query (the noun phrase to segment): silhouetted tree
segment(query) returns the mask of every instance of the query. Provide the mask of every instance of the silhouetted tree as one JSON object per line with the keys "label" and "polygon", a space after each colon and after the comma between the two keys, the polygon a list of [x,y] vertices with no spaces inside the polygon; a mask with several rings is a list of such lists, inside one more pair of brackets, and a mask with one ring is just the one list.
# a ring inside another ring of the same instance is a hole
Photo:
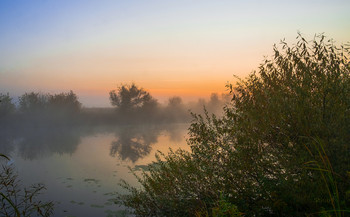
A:
{"label": "silhouetted tree", "polygon": [[47,108],[49,97],[49,96],[50,95],[46,94],[39,93],[33,92],[29,93],[26,93],[19,97],[19,109],[20,111],[25,113],[32,112],[39,112]]}
{"label": "silhouetted tree", "polygon": [[48,101],[50,108],[55,109],[53,110],[58,110],[62,112],[69,113],[75,113],[79,112],[81,108],[81,104],[78,100],[78,98],[76,94],[71,91],[67,92],[69,93],[63,93],[52,95],[50,95]]}
{"label": "silhouetted tree", "polygon": [[164,116],[166,117],[167,121],[173,122],[175,121],[176,122],[189,120],[190,114],[187,110],[181,98],[176,96],[174,97],[169,98],[168,103],[169,104],[165,107],[164,114],[165,112]]}
{"label": "silhouetted tree", "polygon": [[14,113],[15,109],[15,105],[12,103],[12,99],[7,92],[7,95],[0,93],[0,118],[2,118],[11,114]]}
{"label": "silhouetted tree", "polygon": [[207,108],[210,113],[216,113],[218,109],[219,110],[222,110],[223,103],[220,99],[218,94],[216,93],[212,93],[210,97],[209,101],[206,108]]}
{"label": "silhouetted tree", "polygon": [[142,88],[137,87],[134,83],[130,85],[124,85],[120,86],[117,90],[113,90],[109,92],[111,104],[116,107],[119,114],[128,119],[134,118],[135,119],[148,117],[147,118],[153,117],[155,113],[158,105],[157,100],[152,97],[149,93]]}
{"label": "silhouetted tree", "polygon": [[80,116],[76,115],[81,111],[81,104],[78,100],[78,97],[72,91],[65,93],[61,93],[53,95],[34,92],[26,93],[19,97],[19,107],[21,124],[22,126],[27,125],[46,126],[53,126],[59,124],[63,124],[65,125],[74,123],[78,120]]}

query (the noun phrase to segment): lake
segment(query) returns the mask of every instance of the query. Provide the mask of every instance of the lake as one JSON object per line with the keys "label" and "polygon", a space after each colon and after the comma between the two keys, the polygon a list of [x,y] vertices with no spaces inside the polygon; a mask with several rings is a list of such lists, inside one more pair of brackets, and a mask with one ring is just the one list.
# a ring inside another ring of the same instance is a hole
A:
{"label": "lake", "polygon": [[54,127],[36,126],[24,128],[15,133],[9,132],[2,132],[0,136],[1,141],[0,152],[10,155],[13,162],[13,166],[18,172],[19,177],[25,186],[37,183],[43,183],[48,189],[39,197],[44,200],[51,200],[55,202],[55,217],[70,216],[83,217],[123,216],[125,208],[114,204],[115,192],[126,193],[118,184],[120,179],[124,179],[132,185],[137,187],[138,183],[128,167],[140,174],[143,166],[148,164],[155,160],[155,154],[158,150],[167,153],[170,147],[174,150],[180,148],[190,150],[186,143],[187,130],[190,124],[177,124],[163,125],[142,125],[81,127]]}

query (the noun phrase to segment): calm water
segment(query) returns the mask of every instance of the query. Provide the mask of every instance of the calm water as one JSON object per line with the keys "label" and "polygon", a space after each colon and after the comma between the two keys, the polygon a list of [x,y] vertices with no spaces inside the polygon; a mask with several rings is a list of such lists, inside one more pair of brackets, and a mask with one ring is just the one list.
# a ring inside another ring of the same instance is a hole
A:
{"label": "calm water", "polygon": [[136,187],[137,182],[129,170],[128,165],[136,171],[140,171],[140,166],[149,164],[154,160],[154,156],[157,151],[167,152],[170,148],[175,149],[182,148],[188,150],[186,139],[188,124],[177,124],[175,125],[138,125],[118,127],[93,127],[67,128],[63,127],[59,128],[34,127],[25,129],[14,136],[9,136],[5,133],[1,135],[2,145],[0,149],[0,153],[9,153],[14,162],[13,165],[18,172],[20,178],[26,186],[36,183],[44,183],[48,190],[40,198],[55,201],[55,216],[59,217],[66,216],[88,217],[111,216],[122,216],[124,208],[113,204],[114,192],[126,192],[118,185],[119,179],[124,179]]}

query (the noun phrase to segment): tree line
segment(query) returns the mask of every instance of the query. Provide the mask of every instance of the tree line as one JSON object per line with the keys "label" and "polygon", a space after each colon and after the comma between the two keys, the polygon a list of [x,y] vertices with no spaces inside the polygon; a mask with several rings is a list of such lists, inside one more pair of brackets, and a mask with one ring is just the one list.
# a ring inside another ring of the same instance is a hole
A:
{"label": "tree line", "polygon": [[210,99],[207,101],[200,99],[196,102],[187,104],[183,102],[182,98],[177,96],[169,98],[166,105],[162,105],[144,89],[136,86],[133,82],[132,84],[125,84],[120,86],[115,90],[110,91],[110,100],[116,111],[119,115],[121,121],[142,121],[153,122],[151,121],[168,123],[189,121],[191,117],[189,112],[195,113],[202,112],[204,107],[211,112],[216,113],[225,103],[229,101],[227,95],[223,94],[220,96],[215,93],[211,94]]}
{"label": "tree line", "polygon": [[12,124],[32,124],[45,122],[54,124],[65,123],[72,123],[76,115],[80,113],[82,108],[81,104],[78,100],[77,95],[72,91],[66,93],[52,94],[46,94],[35,92],[26,93],[18,98],[18,105],[16,106],[13,101],[9,94],[0,94],[0,116],[1,124],[11,125]]}
{"label": "tree line", "polygon": [[27,123],[33,123],[40,124],[44,123],[49,125],[81,123],[100,124],[125,124],[142,123],[146,122],[151,123],[163,123],[188,122],[191,118],[190,112],[198,112],[202,111],[204,107],[208,110],[215,113],[228,101],[227,96],[213,93],[209,100],[199,99],[198,102],[188,104],[184,103],[181,97],[171,97],[165,105],[160,104],[150,93],[133,83],[131,84],[122,84],[115,89],[109,92],[110,101],[113,108],[89,108],[83,107],[76,94],[72,91],[55,94],[32,92],[26,93],[20,96],[16,104],[7,92],[7,94],[0,93],[0,116],[1,124],[11,124],[19,122],[23,125]]}

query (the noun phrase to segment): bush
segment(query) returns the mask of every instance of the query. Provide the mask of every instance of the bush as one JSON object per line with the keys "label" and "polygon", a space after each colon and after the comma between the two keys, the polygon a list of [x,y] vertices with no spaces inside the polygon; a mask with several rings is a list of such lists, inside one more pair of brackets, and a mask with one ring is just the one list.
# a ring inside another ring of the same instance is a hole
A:
{"label": "bush", "polygon": [[[12,216],[21,217],[39,216],[46,217],[53,215],[53,202],[43,202],[37,199],[39,195],[45,188],[42,184],[33,185],[28,188],[23,188],[21,185],[16,173],[14,172],[12,167],[3,165],[0,174],[0,215],[6,217],[14,217]],[[0,157],[8,159],[8,157],[4,155],[0,154]]]}
{"label": "bush", "polygon": [[260,65],[259,69],[244,80],[239,80],[235,86],[229,85],[233,101],[224,108],[224,117],[218,118],[214,115],[194,115],[194,120],[189,130],[191,153],[183,151],[170,152],[168,156],[158,157],[156,162],[138,178],[143,188],[132,187],[125,183],[121,184],[132,194],[120,196],[120,203],[130,207],[137,216],[192,216],[199,212],[213,213],[217,208],[222,195],[225,199],[225,203],[237,206],[238,210],[248,216],[299,216],[329,213],[340,216],[349,210],[349,198],[346,193],[350,188],[350,180],[348,175],[350,162],[350,79],[349,47],[344,46],[337,48],[331,40],[326,41],[323,35],[315,37],[313,41],[308,42],[299,34],[297,43],[291,47],[285,42],[281,41],[281,49],[274,45],[274,55],[272,59],[267,59]]}

